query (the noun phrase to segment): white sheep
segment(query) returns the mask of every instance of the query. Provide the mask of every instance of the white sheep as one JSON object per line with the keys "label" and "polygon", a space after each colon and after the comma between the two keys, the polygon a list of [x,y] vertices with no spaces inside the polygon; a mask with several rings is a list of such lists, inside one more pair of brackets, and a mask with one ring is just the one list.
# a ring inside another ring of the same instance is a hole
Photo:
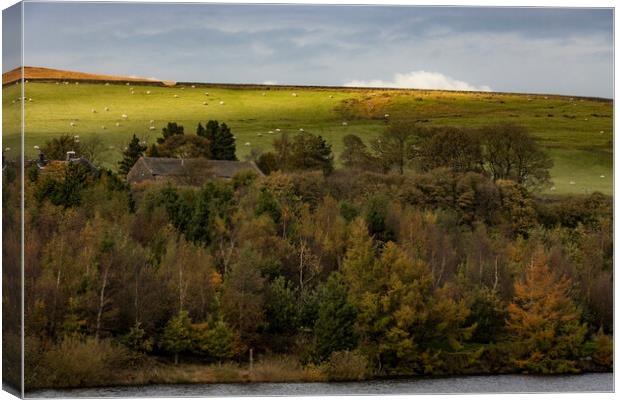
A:
{"label": "white sheep", "polygon": [[79,82],[75,82],[76,85],[79,85]]}
{"label": "white sheep", "polygon": [[281,130],[278,128],[275,129],[276,132],[280,132]]}
{"label": "white sheep", "polygon": [[345,121],[343,121],[342,124],[343,126],[347,126],[349,124]]}
{"label": "white sheep", "polygon": [[79,139],[79,135],[74,135],[74,139]]}
{"label": "white sheep", "polygon": [[151,126],[150,125],[149,130],[155,130],[156,129],[155,126]]}
{"label": "white sheep", "polygon": [[251,143],[250,142],[246,142],[245,145],[246,146],[251,146]]}
{"label": "white sheep", "polygon": [[122,113],[121,118],[126,119],[128,118],[127,114],[123,114]]}
{"label": "white sheep", "polygon": [[204,93],[206,94],[204,95],[209,96],[209,93],[207,92]]}
{"label": "white sheep", "polygon": [[332,97],[333,99],[333,95],[329,95],[330,100]]}
{"label": "white sheep", "polygon": [[571,185],[575,185],[575,181],[570,181],[569,184]]}
{"label": "white sheep", "polygon": [[176,94],[173,95],[174,98],[178,98],[179,96]]}
{"label": "white sheep", "polygon": [[262,92],[262,96],[266,96],[266,93],[264,92]]}
{"label": "white sheep", "polygon": [[602,130],[601,129],[600,134],[604,134],[604,131]]}
{"label": "white sheep", "polygon": [[389,118],[390,116],[391,115],[387,113],[383,116],[386,118]]}
{"label": "white sheep", "polygon": [[600,178],[605,178],[605,175],[600,175]]}
{"label": "white sheep", "polygon": [[293,98],[294,97],[297,97],[297,94],[296,93],[292,93]]}
{"label": "white sheep", "polygon": [[204,102],[201,104],[206,105],[209,104],[205,101],[202,101]]}
{"label": "white sheep", "polygon": [[74,122],[70,122],[70,126],[73,127],[77,126],[76,125]]}
{"label": "white sheep", "polygon": [[151,93],[150,89],[149,91],[148,89],[146,92],[147,95],[150,95]]}
{"label": "white sheep", "polygon": [[131,84],[128,82],[127,81],[126,86],[129,86]]}
{"label": "white sheep", "polygon": [[257,136],[261,137],[264,135],[261,133],[257,133]]}
{"label": "white sheep", "polygon": [[555,185],[554,187],[553,185],[550,189],[551,191],[555,191],[556,189]]}
{"label": "white sheep", "polygon": [[273,134],[274,132],[270,130],[271,131],[268,131],[269,134]]}
{"label": "white sheep", "polygon": [[110,84],[111,83],[107,82],[106,81],[105,86],[109,86]]}
{"label": "white sheep", "polygon": [[6,147],[5,150],[5,152],[7,152],[11,150],[10,147]]}
{"label": "white sheep", "polygon": [[28,98],[28,101],[31,102],[32,102],[32,98]]}
{"label": "white sheep", "polygon": [[195,85],[191,85],[191,88],[195,88]]}
{"label": "white sheep", "polygon": [[224,101],[220,101],[219,103],[220,105],[224,105],[225,104]]}
{"label": "white sheep", "polygon": [[54,83],[57,85],[59,85],[59,82],[57,81]]}
{"label": "white sheep", "polygon": [[183,90],[186,88],[184,87],[179,88],[182,90]]}
{"label": "white sheep", "polygon": [[117,121],[115,125],[117,126],[115,127],[120,127],[120,123],[118,122]]}
{"label": "white sheep", "polygon": [[96,110],[95,109],[91,109],[91,113],[96,113]]}
{"label": "white sheep", "polygon": [[302,128],[300,128],[299,131],[302,132],[305,130]]}
{"label": "white sheep", "polygon": [[109,107],[105,107],[104,109],[105,111],[109,111]]}
{"label": "white sheep", "polygon": [[41,148],[37,145],[32,146],[34,147],[34,149],[38,150]]}

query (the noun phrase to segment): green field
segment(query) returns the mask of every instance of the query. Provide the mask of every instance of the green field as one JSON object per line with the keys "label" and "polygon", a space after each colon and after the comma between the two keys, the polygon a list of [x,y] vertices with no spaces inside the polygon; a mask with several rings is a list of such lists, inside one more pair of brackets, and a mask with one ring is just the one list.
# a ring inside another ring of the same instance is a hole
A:
{"label": "green field", "polygon": [[[169,120],[184,125],[186,133],[194,133],[198,122],[214,119],[228,123],[237,138],[237,155],[242,160],[253,149],[269,149],[277,131],[295,133],[300,129],[322,135],[331,143],[337,159],[342,147],[342,136],[353,132],[368,141],[382,131],[386,124],[384,116],[415,118],[428,125],[451,125],[475,127],[498,122],[513,122],[526,126],[549,152],[555,164],[551,174],[556,193],[585,193],[596,191],[613,194],[613,102],[556,96],[445,92],[437,91],[403,91],[291,88],[253,88],[189,87],[127,86],[123,84],[63,84],[32,82],[25,84],[25,107],[25,149],[28,157],[36,156],[35,144],[41,146],[51,137],[63,134],[79,135],[80,141],[97,134],[105,141],[109,149],[104,157],[104,166],[113,167],[120,158],[122,149],[133,133],[152,143]],[[16,156],[19,146],[20,84],[3,87],[3,132],[4,147],[10,147],[7,157]],[[150,120],[154,120],[155,130],[149,130]]]}

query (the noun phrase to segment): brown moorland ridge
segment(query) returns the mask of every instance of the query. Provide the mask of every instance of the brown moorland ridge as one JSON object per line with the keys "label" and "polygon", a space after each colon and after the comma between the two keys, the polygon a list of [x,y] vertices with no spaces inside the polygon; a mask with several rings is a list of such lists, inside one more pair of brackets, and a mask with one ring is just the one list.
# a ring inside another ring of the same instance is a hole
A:
{"label": "brown moorland ridge", "polygon": [[[150,84],[155,84],[174,85],[176,82],[163,81],[150,79],[108,75],[103,75],[63,70],[49,68],[25,66],[23,69],[24,79],[33,80],[55,80],[78,81],[99,81],[122,82],[130,82]],[[4,85],[16,82],[21,79],[21,66],[8,72],[2,74],[2,84]]]}

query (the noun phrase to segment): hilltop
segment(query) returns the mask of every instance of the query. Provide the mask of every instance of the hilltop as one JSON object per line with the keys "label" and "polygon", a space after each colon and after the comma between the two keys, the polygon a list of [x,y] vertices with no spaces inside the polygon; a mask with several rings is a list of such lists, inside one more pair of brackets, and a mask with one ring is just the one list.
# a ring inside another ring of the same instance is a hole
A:
{"label": "hilltop", "polygon": [[[79,141],[97,137],[105,143],[105,153],[101,156],[104,167],[115,168],[123,148],[134,133],[149,143],[153,143],[167,122],[174,121],[184,126],[186,133],[194,133],[198,122],[204,123],[210,119],[227,122],[237,139],[237,156],[242,159],[270,149],[274,138],[281,133],[296,134],[300,129],[322,135],[331,145],[337,160],[342,148],[342,138],[349,133],[356,134],[367,142],[380,133],[391,119],[408,119],[429,126],[446,125],[468,127],[478,127],[499,122],[512,122],[525,126],[549,153],[555,164],[551,172],[557,193],[587,193],[597,190],[611,195],[613,186],[613,104],[610,100],[564,96],[479,92],[459,92],[432,90],[281,86],[273,85],[244,85],[180,82],[169,85],[159,81],[27,67],[25,91],[26,154],[30,157],[36,156],[35,145],[43,145],[50,137],[66,134],[79,136]],[[6,156],[14,154],[20,142],[21,86],[13,84],[3,89],[3,138],[6,146],[13,149]],[[2,78],[10,80],[11,76],[7,73]]]}
{"label": "hilltop", "polygon": [[[55,69],[50,68],[38,67],[24,66],[23,71],[24,79],[31,80],[52,80],[77,81],[85,81],[120,82],[142,83],[161,84],[173,84],[176,82],[163,81],[151,79],[131,77],[108,75],[95,74],[80,72]],[[22,72],[21,66],[8,72],[2,74],[2,84],[5,85],[20,81]]]}

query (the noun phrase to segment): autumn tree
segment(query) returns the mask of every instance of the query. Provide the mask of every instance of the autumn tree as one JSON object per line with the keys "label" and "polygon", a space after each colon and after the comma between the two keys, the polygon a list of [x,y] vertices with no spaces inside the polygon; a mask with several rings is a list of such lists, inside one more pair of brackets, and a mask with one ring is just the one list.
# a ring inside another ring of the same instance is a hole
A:
{"label": "autumn tree", "polygon": [[524,278],[515,283],[515,299],[508,307],[509,315],[508,328],[517,347],[514,363],[520,368],[535,373],[564,373],[577,371],[576,357],[580,352],[586,330],[586,326],[580,322],[581,312],[572,301],[570,292],[571,282],[568,278],[559,276],[549,268],[544,252],[540,248],[535,254],[525,272]]}
{"label": "autumn tree", "polygon": [[165,351],[174,355],[174,360],[175,364],[178,364],[179,358],[179,354],[185,352],[190,351],[193,347],[193,333],[191,320],[187,311],[183,310],[167,322],[160,341],[160,345]]}
{"label": "autumn tree", "polygon": [[416,146],[415,153],[418,163],[422,169],[426,171],[441,167],[446,167],[455,172],[482,171],[483,163],[481,144],[477,133],[473,131],[455,127],[443,127],[430,130],[421,131],[419,135],[420,139]]}
{"label": "autumn tree", "polygon": [[46,159],[53,160],[65,160],[69,151],[75,151],[76,155],[80,156],[82,153],[81,143],[73,136],[65,134],[48,140],[41,149],[41,151],[44,155]]}
{"label": "autumn tree", "polygon": [[394,167],[400,174],[404,174],[404,168],[412,158],[413,152],[414,141],[418,133],[419,128],[414,124],[407,121],[395,121],[389,125],[385,131],[377,138],[372,143],[372,147],[384,169],[388,171]]}

